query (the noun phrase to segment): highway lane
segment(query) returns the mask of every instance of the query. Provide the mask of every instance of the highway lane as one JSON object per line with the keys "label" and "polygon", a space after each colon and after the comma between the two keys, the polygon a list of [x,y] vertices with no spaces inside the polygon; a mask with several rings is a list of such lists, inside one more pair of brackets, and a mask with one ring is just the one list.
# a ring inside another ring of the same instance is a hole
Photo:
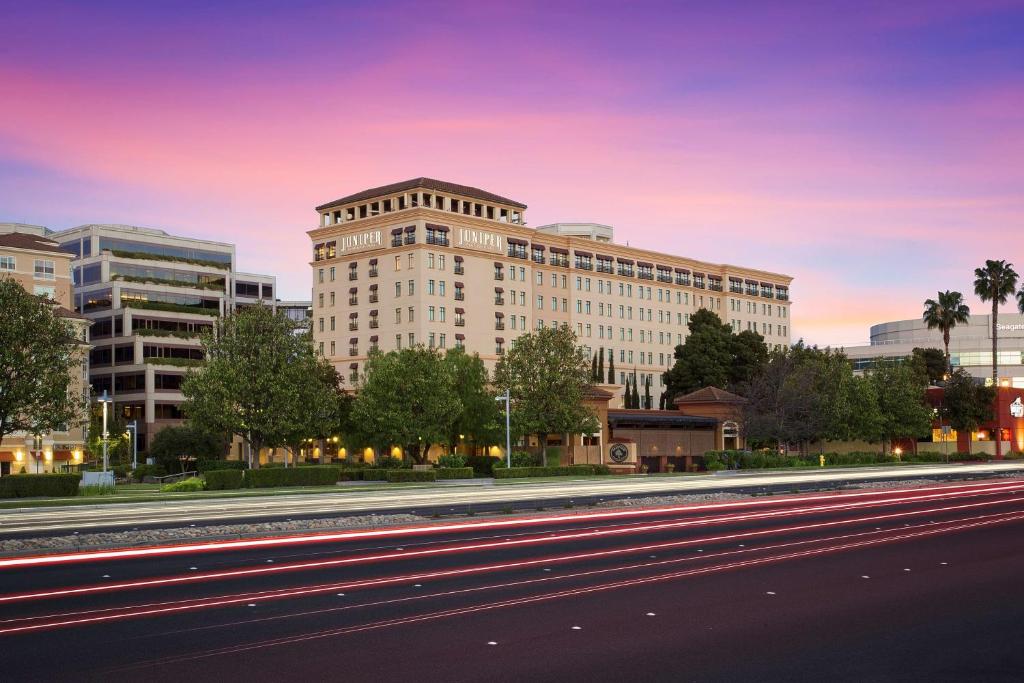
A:
{"label": "highway lane", "polygon": [[217,498],[202,500],[172,500],[160,502],[59,507],[17,508],[0,510],[0,538],[57,533],[98,531],[142,527],[199,525],[243,521],[341,516],[383,511],[449,514],[466,511],[467,506],[477,511],[517,508],[575,500],[613,499],[629,496],[664,495],[713,491],[788,490],[792,488],[834,485],[838,483],[921,477],[932,478],[1024,473],[1024,462],[856,468],[764,473],[732,473],[716,476],[688,477],[617,477],[559,482],[413,488],[353,492],[340,486],[337,493],[301,494],[260,497]]}
{"label": "highway lane", "polygon": [[540,520],[518,518],[353,534],[343,539],[211,547],[133,556],[129,552],[73,562],[50,556],[0,565],[0,638],[7,680],[125,680],[306,679],[528,680],[641,678],[645,680],[926,679],[997,678],[1024,665],[1021,648],[999,649],[1022,634],[1023,598],[1018,585],[1024,557],[1017,540],[1024,529],[1024,482],[1000,480],[895,491],[861,491],[643,510],[606,511]]}

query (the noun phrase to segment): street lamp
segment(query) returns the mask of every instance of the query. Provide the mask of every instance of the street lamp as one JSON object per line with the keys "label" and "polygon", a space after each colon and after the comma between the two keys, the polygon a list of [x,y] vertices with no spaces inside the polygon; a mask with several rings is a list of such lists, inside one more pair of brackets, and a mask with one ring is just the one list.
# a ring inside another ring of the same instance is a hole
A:
{"label": "street lamp", "polygon": [[511,457],[510,434],[510,389],[507,388],[504,394],[500,395],[495,398],[496,401],[505,401],[506,433],[506,451],[507,467],[511,469]]}
{"label": "street lamp", "polygon": [[108,468],[108,404],[112,403],[112,399],[108,394],[106,389],[98,400],[102,405],[103,431],[102,430],[103,453],[103,472],[106,473]]}
{"label": "street lamp", "polygon": [[137,467],[137,420],[133,420],[126,425],[126,430],[130,430],[132,434],[133,454],[133,472]]}

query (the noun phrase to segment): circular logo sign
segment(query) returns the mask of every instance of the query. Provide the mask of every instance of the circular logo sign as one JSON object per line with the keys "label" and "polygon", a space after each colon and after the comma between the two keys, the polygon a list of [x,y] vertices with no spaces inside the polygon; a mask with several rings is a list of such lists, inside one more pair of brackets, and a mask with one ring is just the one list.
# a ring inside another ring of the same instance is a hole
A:
{"label": "circular logo sign", "polygon": [[629,450],[626,445],[619,443],[611,446],[609,453],[611,460],[616,463],[625,463],[629,458]]}

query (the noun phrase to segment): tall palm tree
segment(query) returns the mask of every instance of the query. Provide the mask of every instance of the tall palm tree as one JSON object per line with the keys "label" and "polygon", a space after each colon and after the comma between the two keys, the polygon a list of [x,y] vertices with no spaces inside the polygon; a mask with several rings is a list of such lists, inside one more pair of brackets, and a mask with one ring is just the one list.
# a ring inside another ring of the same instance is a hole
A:
{"label": "tall palm tree", "polygon": [[963,295],[959,292],[949,290],[937,292],[937,299],[927,299],[924,303],[923,321],[927,324],[928,329],[938,329],[942,332],[944,345],[947,372],[951,372],[949,348],[951,330],[959,324],[966,324],[970,314],[969,307],[963,302]]}
{"label": "tall palm tree", "polygon": [[[997,358],[998,340],[998,305],[1006,303],[1008,297],[1015,293],[1018,276],[1011,264],[1003,260],[986,260],[984,268],[975,268],[975,276],[974,287],[975,292],[983,302],[992,301],[991,329],[992,349],[992,374],[993,386],[998,393],[998,362]],[[996,457],[1001,459],[1001,434],[996,434]]]}

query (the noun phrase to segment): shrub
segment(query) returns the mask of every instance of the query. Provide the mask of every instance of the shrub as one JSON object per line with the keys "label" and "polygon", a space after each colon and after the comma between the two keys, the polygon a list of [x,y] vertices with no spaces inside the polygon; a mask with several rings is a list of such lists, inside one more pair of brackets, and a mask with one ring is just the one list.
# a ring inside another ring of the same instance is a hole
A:
{"label": "shrub", "polygon": [[472,455],[466,457],[465,465],[471,467],[474,471],[474,476],[479,477],[488,477],[492,476],[492,472],[495,465],[503,461],[495,456],[482,456]]}
{"label": "shrub", "polygon": [[387,474],[389,470],[376,468],[368,468],[363,470],[362,471],[362,479],[365,481],[387,481]]}
{"label": "shrub", "polygon": [[511,455],[511,466],[515,468],[528,467],[535,467],[541,465],[541,459],[539,455],[523,451],[513,451]]}
{"label": "shrub", "polygon": [[339,481],[352,481],[363,480],[363,475],[365,470],[353,468],[343,468],[339,474]]}
{"label": "shrub", "polygon": [[613,473],[608,465],[599,464],[601,465],[593,465],[595,475],[610,475]]}
{"label": "shrub", "polygon": [[207,490],[216,490],[239,489],[243,486],[244,471],[237,469],[229,469],[227,470],[211,470],[204,473]]}
{"label": "shrub", "polygon": [[0,497],[21,497],[54,496],[65,497],[78,495],[79,484],[81,480],[81,474],[54,473],[56,474],[17,474],[0,477]]}
{"label": "shrub", "polygon": [[145,477],[158,477],[166,475],[166,471],[163,466],[155,464],[151,465],[147,464],[139,464],[132,472],[132,478],[140,482]]}
{"label": "shrub", "polygon": [[375,467],[379,469],[397,469],[402,468],[404,463],[401,458],[389,456],[383,456],[376,459],[375,463]]}
{"label": "shrub", "polygon": [[386,480],[391,483],[398,482],[423,482],[436,481],[437,475],[435,470],[390,469],[386,471]]}
{"label": "shrub", "polygon": [[342,468],[335,466],[320,466],[320,467],[252,469],[246,471],[244,479],[246,486],[252,488],[262,488],[282,486],[317,486],[334,485],[339,479]]}
{"label": "shrub", "polygon": [[466,456],[461,454],[456,454],[446,454],[439,456],[437,465],[441,468],[463,468],[466,464]]}
{"label": "shrub", "polygon": [[474,470],[470,467],[442,467],[435,470],[437,480],[470,479],[474,478]]}
{"label": "shrub", "polygon": [[197,477],[191,477],[181,481],[161,486],[161,492],[188,492],[201,491],[205,489],[205,484],[203,480]]}
{"label": "shrub", "polygon": [[494,467],[493,474],[496,479],[534,477],[569,476],[574,476],[595,474],[595,465],[573,465],[571,466],[527,467],[514,467],[510,468],[500,467]]}
{"label": "shrub", "polygon": [[562,448],[558,446],[551,447],[547,447],[545,450],[548,466],[558,466],[561,460]]}
{"label": "shrub", "polygon": [[983,461],[988,460],[989,456],[983,453],[970,453],[958,452],[958,453],[950,455],[950,461],[956,461],[960,462],[965,461]]}
{"label": "shrub", "polygon": [[196,470],[201,473],[211,470],[222,470],[233,469],[242,470],[247,469],[247,462],[243,460],[214,460],[202,459],[197,461]]}

